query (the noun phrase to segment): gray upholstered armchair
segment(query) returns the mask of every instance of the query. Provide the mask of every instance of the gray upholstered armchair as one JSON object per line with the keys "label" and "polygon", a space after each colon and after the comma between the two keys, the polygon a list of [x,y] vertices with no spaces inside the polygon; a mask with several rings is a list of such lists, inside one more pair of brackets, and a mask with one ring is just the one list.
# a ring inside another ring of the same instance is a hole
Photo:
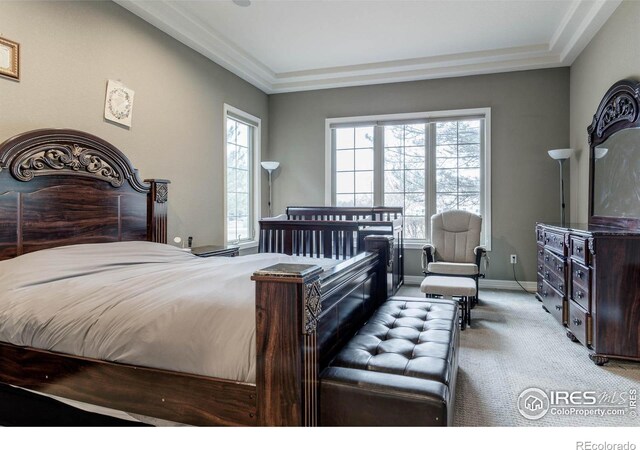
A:
{"label": "gray upholstered armchair", "polygon": [[423,247],[422,264],[424,275],[461,276],[473,278],[476,282],[476,300],[477,298],[478,278],[485,275],[480,273],[480,261],[486,254],[485,248],[480,246],[480,241],[482,218],[475,214],[459,210],[451,210],[431,216],[431,243]]}

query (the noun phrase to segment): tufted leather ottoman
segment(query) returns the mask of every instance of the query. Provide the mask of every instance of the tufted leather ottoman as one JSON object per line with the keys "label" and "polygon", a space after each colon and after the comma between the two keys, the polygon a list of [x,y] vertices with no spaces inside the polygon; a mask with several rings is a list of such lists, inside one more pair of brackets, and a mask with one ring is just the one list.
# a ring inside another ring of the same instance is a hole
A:
{"label": "tufted leather ottoman", "polygon": [[327,426],[443,426],[452,424],[454,410],[455,386],[458,364],[459,329],[458,324],[458,305],[455,301],[436,299],[425,300],[406,297],[392,297],[380,307],[323,372],[321,378],[321,424]]}

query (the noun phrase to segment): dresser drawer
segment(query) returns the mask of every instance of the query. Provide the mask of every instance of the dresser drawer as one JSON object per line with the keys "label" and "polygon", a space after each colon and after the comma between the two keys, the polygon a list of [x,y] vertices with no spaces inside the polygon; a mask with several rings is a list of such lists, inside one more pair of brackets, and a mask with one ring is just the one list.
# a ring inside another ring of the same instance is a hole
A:
{"label": "dresser drawer", "polygon": [[546,265],[543,275],[544,280],[553,287],[564,295],[566,296],[567,290],[567,286],[564,275],[558,275],[555,271],[551,271]]}
{"label": "dresser drawer", "polygon": [[540,244],[539,243],[537,250],[537,272],[541,274],[544,272],[544,246]]}
{"label": "dresser drawer", "polygon": [[591,329],[590,314],[584,310],[576,303],[572,301],[568,301],[568,319],[567,326],[574,336],[584,345],[591,345]]}
{"label": "dresser drawer", "polygon": [[585,291],[589,291],[590,281],[590,269],[574,260],[571,260],[571,280],[570,280],[573,285],[577,285]]}
{"label": "dresser drawer", "polygon": [[545,269],[555,274],[564,279],[566,274],[566,261],[564,258],[557,255],[548,249],[545,249],[544,257],[545,265]]}
{"label": "dresser drawer", "polygon": [[543,245],[544,245],[544,231],[542,227],[541,226],[537,226],[536,229],[536,238],[537,242]]}
{"label": "dresser drawer", "polygon": [[574,281],[572,284],[572,291],[571,298],[575,303],[579,304],[582,308],[588,312],[592,311],[591,310],[590,295],[590,289],[588,288],[586,289]]}
{"label": "dresser drawer", "polygon": [[543,286],[543,275],[540,273],[538,273],[537,276],[537,289],[538,297],[541,298],[542,298]]}
{"label": "dresser drawer", "polygon": [[579,262],[583,264],[588,265],[588,256],[589,254],[587,246],[587,239],[579,237],[571,236],[570,240],[570,244],[569,253],[572,258]]}
{"label": "dresser drawer", "polygon": [[553,232],[545,229],[545,233],[544,242],[546,247],[552,249],[561,255],[565,256],[566,254],[564,242],[564,235],[561,233]]}
{"label": "dresser drawer", "polygon": [[565,298],[554,289],[547,281],[543,281],[542,286],[541,298],[546,309],[562,324],[566,324],[566,318],[565,313],[566,309],[565,304]]}

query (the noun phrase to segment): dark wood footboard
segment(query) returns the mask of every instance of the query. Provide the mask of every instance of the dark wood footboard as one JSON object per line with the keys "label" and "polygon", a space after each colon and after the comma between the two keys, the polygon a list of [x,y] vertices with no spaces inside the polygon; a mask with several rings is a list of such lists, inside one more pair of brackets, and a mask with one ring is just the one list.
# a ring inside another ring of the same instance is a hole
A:
{"label": "dark wood footboard", "polygon": [[324,273],[318,266],[308,265],[278,264],[256,272],[252,278],[256,283],[257,396],[258,426],[317,426],[319,417],[318,386],[319,373],[387,297],[387,265],[393,238],[375,236],[367,240],[367,251]]}

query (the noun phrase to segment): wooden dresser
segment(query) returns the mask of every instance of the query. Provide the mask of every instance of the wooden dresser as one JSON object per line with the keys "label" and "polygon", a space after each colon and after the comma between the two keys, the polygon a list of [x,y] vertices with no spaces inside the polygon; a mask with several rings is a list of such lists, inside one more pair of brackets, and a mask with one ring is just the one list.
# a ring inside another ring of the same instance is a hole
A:
{"label": "wooden dresser", "polygon": [[640,360],[640,233],[636,231],[615,230],[583,225],[571,225],[563,227],[538,223],[536,227],[538,268],[537,280],[538,284],[537,297],[543,304],[543,308],[555,317],[566,328],[568,337],[590,349],[590,358],[598,365],[605,364],[610,357],[636,360]]}

